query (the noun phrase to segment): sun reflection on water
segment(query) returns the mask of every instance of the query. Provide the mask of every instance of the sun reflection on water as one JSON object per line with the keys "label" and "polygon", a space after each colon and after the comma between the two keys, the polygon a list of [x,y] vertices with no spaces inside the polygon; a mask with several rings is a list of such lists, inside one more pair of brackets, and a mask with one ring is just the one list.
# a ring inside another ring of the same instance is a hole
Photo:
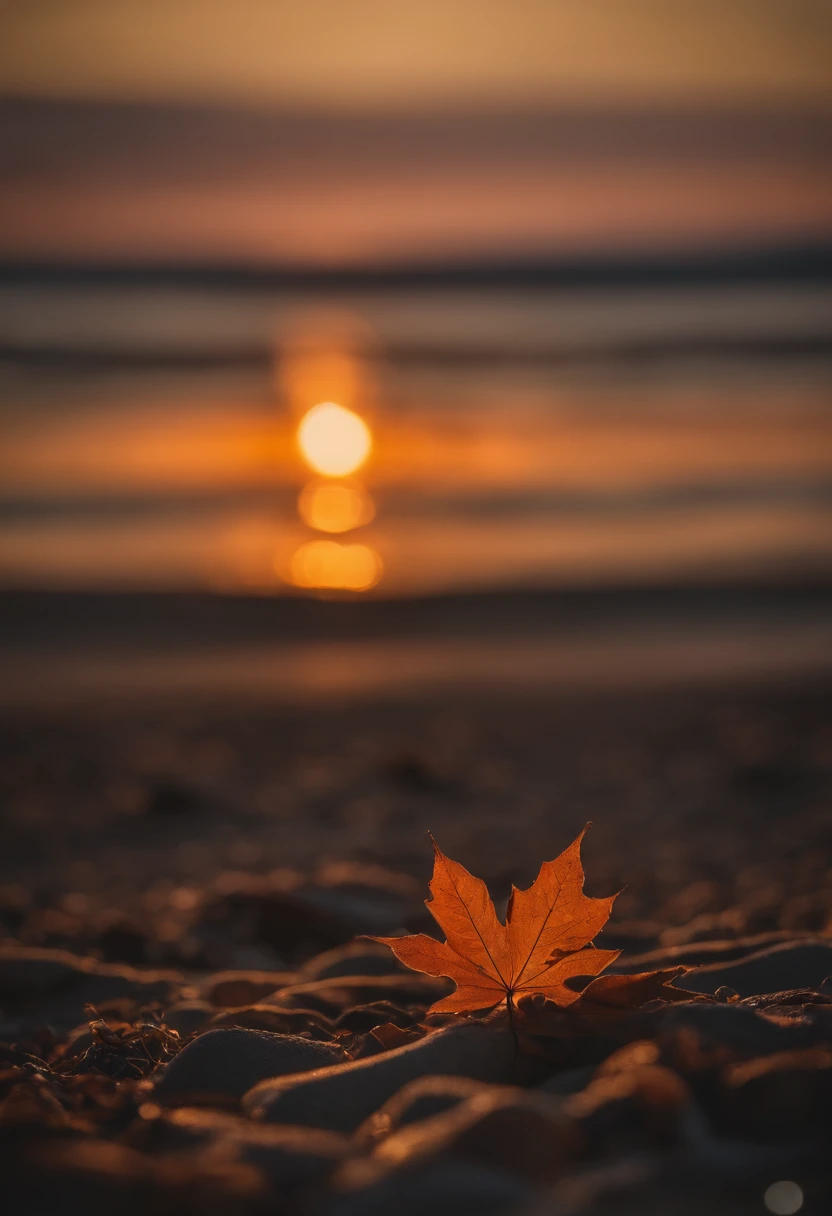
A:
{"label": "sun reflection on water", "polygon": [[327,533],[343,533],[369,524],[375,516],[375,507],[371,497],[361,485],[355,483],[335,482],[314,482],[303,488],[298,499],[298,510],[302,519],[310,528]]}
{"label": "sun reflection on water", "polygon": [[298,587],[310,589],[323,589],[359,592],[369,590],[379,582],[383,571],[381,559],[377,552],[368,545],[357,543],[341,543],[330,540],[312,540],[301,545],[292,556],[290,567],[291,581]]}
{"label": "sun reflection on water", "polygon": [[[370,523],[375,516],[375,506],[369,492],[357,481],[345,480],[366,462],[372,449],[373,440],[369,426],[359,414],[333,401],[324,400],[314,405],[302,415],[296,434],[298,449],[305,461],[321,477],[302,488],[298,500],[298,513],[304,524],[318,532],[342,535]],[[381,580],[383,568],[381,558],[374,548],[364,543],[316,539],[306,541],[297,548],[288,564],[288,581],[298,588],[329,591],[366,592]]]}

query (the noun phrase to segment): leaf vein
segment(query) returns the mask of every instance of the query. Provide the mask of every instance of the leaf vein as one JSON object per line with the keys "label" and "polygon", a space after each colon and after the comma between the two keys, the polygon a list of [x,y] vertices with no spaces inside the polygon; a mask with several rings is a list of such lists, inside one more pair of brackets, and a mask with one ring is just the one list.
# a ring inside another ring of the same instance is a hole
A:
{"label": "leaf vein", "polygon": [[521,979],[526,968],[549,921],[559,900],[563,890],[563,883],[559,882],[557,894],[548,911],[521,967],[514,981]]}
{"label": "leaf vein", "polygon": [[[504,978],[468,906],[462,896],[456,883],[447,866],[444,866],[445,870],[456,893],[460,903],[465,910],[467,916],[496,972],[496,976],[506,988],[510,987]],[[485,971],[481,974],[487,974]]]}

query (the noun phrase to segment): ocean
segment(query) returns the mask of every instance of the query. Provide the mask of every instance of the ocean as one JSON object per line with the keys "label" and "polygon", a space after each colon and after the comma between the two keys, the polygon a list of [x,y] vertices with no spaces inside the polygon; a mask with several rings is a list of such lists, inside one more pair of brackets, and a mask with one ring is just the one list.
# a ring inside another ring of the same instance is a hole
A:
{"label": "ocean", "polygon": [[[9,589],[202,590],[282,595],[299,589],[293,554],[314,539],[371,549],[378,561],[364,594],[390,597],[520,588],[826,576],[832,555],[832,292],[823,249],[783,258],[612,261],[307,275],[160,270],[17,273],[0,277],[0,583]],[[356,529],[321,533],[299,514],[298,495],[320,482],[299,452],[294,434],[303,411],[320,399],[337,401],[365,418],[374,439],[370,459],[345,483],[369,505]]]}

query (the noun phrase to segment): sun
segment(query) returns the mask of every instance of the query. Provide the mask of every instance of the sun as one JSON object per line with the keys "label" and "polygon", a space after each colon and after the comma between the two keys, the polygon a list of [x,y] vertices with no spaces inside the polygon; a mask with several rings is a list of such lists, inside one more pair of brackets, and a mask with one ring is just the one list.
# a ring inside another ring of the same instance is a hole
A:
{"label": "sun", "polygon": [[299,425],[297,436],[299,447],[308,464],[316,471],[324,476],[337,477],[348,475],[358,469],[366,460],[372,448],[372,436],[364,420],[351,410],[332,402],[323,402],[311,408],[304,416]]}

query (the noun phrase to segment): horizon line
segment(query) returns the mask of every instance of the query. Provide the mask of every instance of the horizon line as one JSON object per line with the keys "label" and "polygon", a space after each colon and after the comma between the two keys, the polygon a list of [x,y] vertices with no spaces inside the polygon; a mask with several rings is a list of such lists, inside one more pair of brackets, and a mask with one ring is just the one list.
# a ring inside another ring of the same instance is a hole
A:
{"label": "horizon line", "polygon": [[463,287],[613,287],[776,282],[832,282],[832,231],[829,237],[758,242],[741,247],[716,244],[611,252],[490,257],[375,259],[363,262],[267,262],[250,260],[153,259],[52,257],[0,257],[0,284],[160,286],[243,287],[270,289],[300,288],[308,290]]}

